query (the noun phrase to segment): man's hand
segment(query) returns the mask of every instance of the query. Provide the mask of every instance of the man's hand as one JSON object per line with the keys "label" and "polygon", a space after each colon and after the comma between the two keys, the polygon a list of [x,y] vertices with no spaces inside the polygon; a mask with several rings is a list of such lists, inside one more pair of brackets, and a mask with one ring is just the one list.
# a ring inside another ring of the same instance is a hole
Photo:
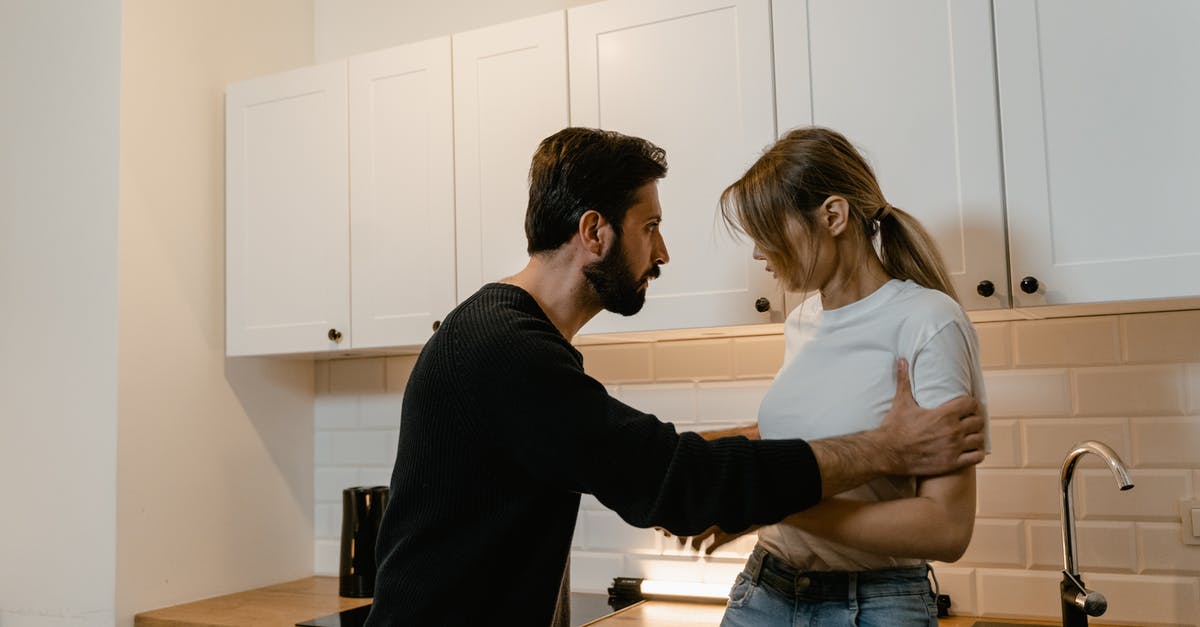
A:
{"label": "man's hand", "polygon": [[917,405],[912,395],[907,361],[901,358],[897,363],[897,392],[892,406],[880,427],[873,430],[812,441],[810,446],[820,469],[823,497],[829,497],[858,486],[880,475],[935,475],[946,474],[980,462],[984,457],[983,418],[971,414],[976,410],[977,403],[969,397],[959,397],[934,409],[923,409]]}
{"label": "man's hand", "polygon": [[959,397],[932,409],[925,409],[917,405],[912,393],[907,360],[901,359],[897,363],[897,388],[892,407],[875,433],[889,474],[906,475],[941,475],[981,462],[984,458],[983,418],[973,414],[977,408],[977,402],[970,397]]}
{"label": "man's hand", "polygon": [[[704,555],[711,555],[716,549],[758,529],[758,525],[737,533],[726,533],[716,526],[712,526],[699,534],[690,538],[683,536],[677,537],[680,550],[689,544],[693,550],[700,551],[703,546]],[[661,528],[657,529],[667,537],[673,537],[670,532]],[[712,537],[712,542],[705,546],[704,542]]]}

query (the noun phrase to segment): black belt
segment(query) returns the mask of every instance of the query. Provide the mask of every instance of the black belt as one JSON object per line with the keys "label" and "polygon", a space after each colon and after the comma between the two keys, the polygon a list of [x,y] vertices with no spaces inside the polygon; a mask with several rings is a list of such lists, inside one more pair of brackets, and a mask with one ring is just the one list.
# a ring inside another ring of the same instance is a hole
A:
{"label": "black belt", "polygon": [[751,579],[783,596],[814,601],[830,601],[847,600],[857,596],[857,586],[867,584],[885,579],[894,580],[898,574],[915,575],[923,578],[926,566],[922,565],[863,571],[800,571],[759,546],[755,548],[747,563],[746,573]]}

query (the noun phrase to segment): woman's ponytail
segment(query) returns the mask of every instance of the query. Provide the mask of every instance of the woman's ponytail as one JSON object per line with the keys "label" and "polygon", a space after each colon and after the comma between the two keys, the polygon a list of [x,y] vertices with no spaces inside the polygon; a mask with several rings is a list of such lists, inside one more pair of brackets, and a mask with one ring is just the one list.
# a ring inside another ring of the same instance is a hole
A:
{"label": "woman's ponytail", "polygon": [[924,287],[941,291],[957,301],[958,299],[936,244],[930,235],[915,217],[889,204],[877,213],[880,235],[881,260],[886,272],[894,278],[911,280]]}

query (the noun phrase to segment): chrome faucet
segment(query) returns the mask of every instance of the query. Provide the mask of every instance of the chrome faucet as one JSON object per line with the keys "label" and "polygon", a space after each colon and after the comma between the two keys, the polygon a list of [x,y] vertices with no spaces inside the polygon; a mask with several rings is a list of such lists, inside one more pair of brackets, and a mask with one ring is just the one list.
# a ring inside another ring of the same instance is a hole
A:
{"label": "chrome faucet", "polygon": [[1109,465],[1121,491],[1132,489],[1134,485],[1126,468],[1119,456],[1107,445],[1097,441],[1087,441],[1077,444],[1065,458],[1061,471],[1062,509],[1062,527],[1064,562],[1063,578],[1060,587],[1063,627],[1087,627],[1089,616],[1100,616],[1107,610],[1107,601],[1101,593],[1086,588],[1078,572],[1075,539],[1075,527],[1071,483],[1075,467],[1081,457],[1087,453],[1092,453],[1102,458]]}

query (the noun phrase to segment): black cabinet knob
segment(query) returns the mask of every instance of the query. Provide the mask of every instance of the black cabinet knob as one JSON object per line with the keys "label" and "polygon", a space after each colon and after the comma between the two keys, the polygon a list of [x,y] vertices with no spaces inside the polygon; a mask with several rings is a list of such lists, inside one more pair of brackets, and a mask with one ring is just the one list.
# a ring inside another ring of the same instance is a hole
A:
{"label": "black cabinet knob", "polygon": [[1039,287],[1039,282],[1035,277],[1027,276],[1020,280],[1020,289],[1027,294],[1032,294],[1038,291]]}
{"label": "black cabinet knob", "polygon": [[983,297],[991,297],[995,292],[995,286],[990,280],[981,280],[977,286],[977,293]]}
{"label": "black cabinet knob", "polygon": [[335,329],[331,328],[328,332],[327,336],[330,341],[336,342],[340,342],[343,336],[341,332]]}
{"label": "black cabinet knob", "polygon": [[754,305],[756,310],[761,313],[769,312],[771,305],[770,300],[764,297],[761,297],[756,300]]}
{"label": "black cabinet knob", "polygon": [[435,331],[440,327],[441,321],[439,320],[435,320],[432,324],[432,330]]}

